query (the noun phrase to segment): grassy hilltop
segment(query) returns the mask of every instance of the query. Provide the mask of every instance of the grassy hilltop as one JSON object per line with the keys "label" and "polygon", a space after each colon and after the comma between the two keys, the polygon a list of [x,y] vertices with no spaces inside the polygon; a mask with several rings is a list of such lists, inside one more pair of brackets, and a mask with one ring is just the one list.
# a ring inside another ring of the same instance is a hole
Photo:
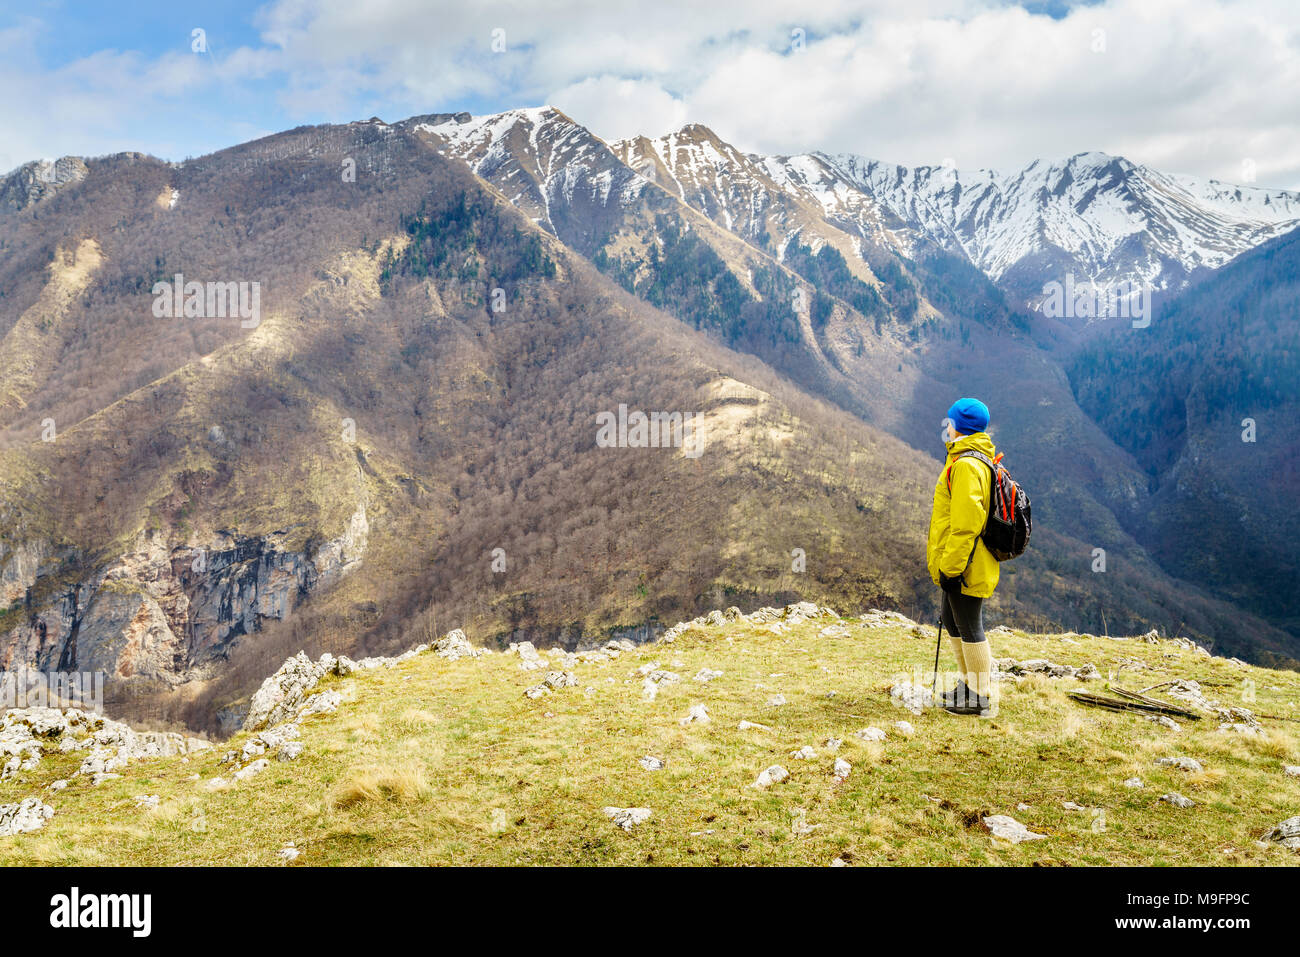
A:
{"label": "grassy hilltop", "polygon": [[[208,751],[135,762],[98,786],[76,772],[84,754],[49,751],[37,767],[0,784],[0,804],[37,796],[56,810],[43,829],[0,839],[0,864],[283,865],[285,844],[294,844],[293,865],[380,864],[541,864],[908,865],[1008,864],[1135,865],[1298,864],[1300,855],[1262,837],[1300,810],[1300,780],[1284,770],[1300,761],[1300,673],[1271,671],[1209,656],[1181,642],[992,632],[994,657],[1096,666],[1103,678],[1090,681],[1033,674],[1003,681],[997,716],[970,720],[931,709],[915,715],[894,704],[889,688],[902,679],[927,681],[934,650],[933,628],[825,615],[787,623],[740,620],[686,626],[672,639],[606,657],[545,651],[546,667],[523,671],[518,653],[450,660],[425,652],[387,666],[322,678],[312,692],[338,691],[338,709],[300,720],[302,753],[236,782],[222,756],[251,740],[247,731]],[[1245,706],[1257,715],[1262,731],[1222,730],[1213,710],[1171,728],[1134,714],[1084,707],[1066,696],[1071,689],[1102,692],[1110,681],[1136,691],[1180,678],[1194,679],[1219,706]],[[1014,845],[993,839],[982,819],[1007,814],[1045,838]],[[577,682],[532,699],[524,694],[553,671],[568,670]],[[649,818],[622,831],[604,808],[649,808]],[[1201,762],[1200,772],[1157,765],[1158,758],[1187,756]],[[777,784],[755,787],[759,774],[777,764],[790,774]],[[1159,799],[1172,791],[1196,802],[1184,809]],[[870,726],[886,732],[882,742],[855,735]],[[682,723],[702,703],[710,721]],[[846,777],[834,776],[837,758],[852,766]],[[694,680],[702,668],[722,672],[710,681]],[[641,765],[647,755],[664,762],[658,771]],[[807,745],[815,757],[791,757]]]}

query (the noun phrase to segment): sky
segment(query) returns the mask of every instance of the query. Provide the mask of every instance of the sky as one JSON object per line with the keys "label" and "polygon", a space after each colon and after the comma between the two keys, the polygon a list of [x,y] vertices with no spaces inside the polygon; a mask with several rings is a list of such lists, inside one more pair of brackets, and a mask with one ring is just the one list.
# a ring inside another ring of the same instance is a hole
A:
{"label": "sky", "polygon": [[1300,5],[1293,0],[1040,0],[1018,4],[997,0],[687,0],[459,0],[290,0],[209,2],[0,0],[0,171],[37,158],[137,150],[177,161],[303,124],[457,111],[484,113],[550,103],[607,140],[641,133],[655,137],[698,121],[743,150],[763,153],[850,152],[897,163],[1015,170],[1036,159],[1057,159],[1092,149],[1124,156],[1163,171],[1300,190]]}

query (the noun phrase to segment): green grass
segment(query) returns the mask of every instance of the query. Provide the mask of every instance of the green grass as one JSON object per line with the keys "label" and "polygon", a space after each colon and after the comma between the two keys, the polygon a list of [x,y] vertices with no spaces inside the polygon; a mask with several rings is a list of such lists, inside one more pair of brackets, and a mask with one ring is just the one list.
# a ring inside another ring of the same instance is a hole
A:
{"label": "green grass", "polygon": [[[780,635],[743,623],[687,631],[672,644],[648,645],[611,661],[577,666],[578,685],[534,701],[521,694],[545,673],[520,671],[518,658],[499,654],[451,663],[426,653],[390,669],[329,680],[346,698],[339,711],[303,722],[304,755],[227,789],[207,790],[204,783],[231,770],[219,757],[244,737],[196,756],[141,762],[96,789],[78,777],[61,793],[44,787],[75,770],[80,755],[52,755],[20,781],[0,783],[0,803],[40,794],[57,812],[42,832],[0,839],[0,864],[273,864],[288,840],[302,852],[295,865],[378,864],[828,864],[837,856],[852,864],[1041,864],[1188,865],[1300,863],[1300,853],[1255,845],[1266,830],[1300,810],[1300,780],[1283,776],[1282,765],[1300,763],[1300,724],[1267,718],[1259,740],[1220,733],[1213,717],[1186,723],[1178,734],[1134,715],[1084,708],[1064,696],[1080,682],[1033,676],[1005,686],[996,718],[971,720],[933,711],[918,717],[893,708],[887,691],[897,676],[931,664],[934,639],[905,627],[867,629],[850,620],[847,638],[819,638],[828,621],[806,622]],[[1150,670],[1124,671],[1119,680],[1135,690],[1175,677],[1196,677],[1221,704],[1243,704],[1258,713],[1300,718],[1300,677],[1207,658],[1172,646],[1092,637],[992,634],[994,654],[1116,669],[1121,658],[1141,658]],[[1016,846],[996,845],[979,820],[990,813],[1007,813],[1049,839]],[[683,678],[646,702],[635,669],[654,660]],[[606,805],[650,807],[654,816],[626,834],[601,813]],[[843,738],[839,754],[854,766],[847,782],[835,784],[824,740]],[[1155,766],[1157,757],[1196,756],[1206,769],[1197,775]],[[761,769],[781,763],[791,777],[765,791],[750,786]],[[713,721],[683,726],[678,721],[698,701],[708,705]],[[871,724],[889,733],[884,743],[864,743],[852,733]],[[1198,802],[1184,811],[1157,801],[1174,789]],[[662,771],[644,771],[637,760],[648,753],[667,762]],[[725,672],[709,685],[690,680],[704,666]],[[159,794],[157,810],[137,810],[134,797]],[[801,837],[792,829],[800,811],[815,831]],[[818,750],[816,761],[788,756],[804,744]],[[1104,817],[1061,807],[1067,801],[1104,810]],[[738,731],[742,718],[771,726],[771,731]],[[900,718],[915,725],[911,739],[892,728]],[[1122,787],[1133,774],[1147,782],[1140,791]],[[766,707],[775,692],[789,703]],[[1242,702],[1249,681],[1256,700]]]}

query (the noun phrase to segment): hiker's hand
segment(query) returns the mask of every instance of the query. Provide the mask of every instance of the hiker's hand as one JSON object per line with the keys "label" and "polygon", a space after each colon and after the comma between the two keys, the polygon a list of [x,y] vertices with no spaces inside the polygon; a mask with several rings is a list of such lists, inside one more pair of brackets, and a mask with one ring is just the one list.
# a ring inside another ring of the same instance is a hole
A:
{"label": "hiker's hand", "polygon": [[940,573],[940,588],[947,594],[960,596],[962,593],[962,582],[960,577],[950,577]]}

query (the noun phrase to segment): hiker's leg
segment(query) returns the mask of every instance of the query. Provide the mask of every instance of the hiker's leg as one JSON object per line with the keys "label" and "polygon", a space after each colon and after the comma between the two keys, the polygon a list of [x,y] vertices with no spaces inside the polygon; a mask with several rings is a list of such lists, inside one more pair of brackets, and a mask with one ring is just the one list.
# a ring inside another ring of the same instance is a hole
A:
{"label": "hiker's leg", "polygon": [[992,660],[989,644],[985,637],[982,624],[982,609],[983,599],[964,595],[950,597],[951,610],[962,637],[962,657],[967,686],[982,698],[990,696]]}
{"label": "hiker's leg", "polygon": [[945,592],[941,592],[941,620],[944,628],[948,635],[949,641],[956,660],[957,670],[963,681],[966,671],[961,633],[949,602],[949,595]]}

